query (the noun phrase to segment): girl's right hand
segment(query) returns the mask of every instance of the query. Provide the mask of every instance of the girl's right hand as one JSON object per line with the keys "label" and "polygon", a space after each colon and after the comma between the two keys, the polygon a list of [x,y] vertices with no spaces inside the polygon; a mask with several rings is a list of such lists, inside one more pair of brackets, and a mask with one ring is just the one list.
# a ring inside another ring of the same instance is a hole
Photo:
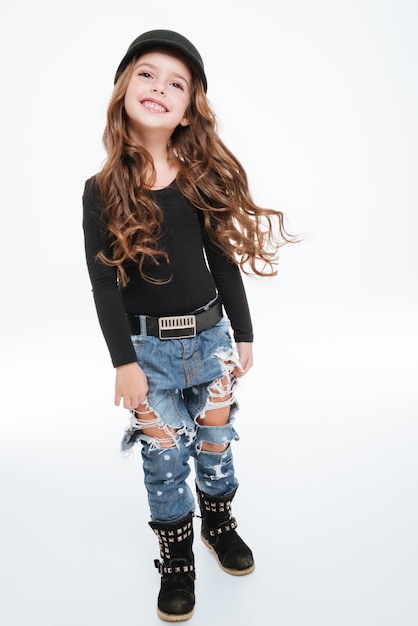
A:
{"label": "girl's right hand", "polygon": [[123,407],[127,409],[134,409],[139,405],[145,403],[148,390],[148,384],[147,379],[143,371],[136,362],[133,362],[116,368],[115,395],[115,405],[119,406],[123,397]]}

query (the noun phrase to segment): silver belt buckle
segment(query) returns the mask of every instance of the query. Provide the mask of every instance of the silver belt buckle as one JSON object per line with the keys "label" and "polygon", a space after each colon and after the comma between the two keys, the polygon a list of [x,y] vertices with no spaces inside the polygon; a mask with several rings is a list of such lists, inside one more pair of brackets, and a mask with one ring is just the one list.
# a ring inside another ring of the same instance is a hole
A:
{"label": "silver belt buckle", "polygon": [[159,337],[162,340],[187,338],[196,336],[196,319],[195,315],[186,315],[182,316],[175,316],[161,317],[158,319]]}

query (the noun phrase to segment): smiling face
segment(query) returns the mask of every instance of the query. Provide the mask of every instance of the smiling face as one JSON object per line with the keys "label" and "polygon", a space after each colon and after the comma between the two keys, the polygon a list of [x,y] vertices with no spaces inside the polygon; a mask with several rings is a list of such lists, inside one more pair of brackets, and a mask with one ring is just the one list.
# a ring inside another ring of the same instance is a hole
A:
{"label": "smiling face", "polygon": [[139,141],[151,131],[159,131],[162,136],[166,136],[168,140],[175,129],[179,124],[183,126],[188,125],[186,112],[190,102],[190,93],[192,77],[189,69],[183,61],[165,52],[153,51],[144,54],[137,59],[125,94],[124,105],[128,120],[130,134]]}

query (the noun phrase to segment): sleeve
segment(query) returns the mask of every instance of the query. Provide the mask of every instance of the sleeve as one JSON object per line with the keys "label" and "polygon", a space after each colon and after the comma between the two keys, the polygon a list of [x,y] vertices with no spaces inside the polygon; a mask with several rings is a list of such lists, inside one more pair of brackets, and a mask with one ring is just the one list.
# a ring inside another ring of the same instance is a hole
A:
{"label": "sleeve", "polygon": [[97,313],[102,332],[109,350],[112,362],[115,367],[136,361],[136,356],[131,339],[130,331],[118,285],[116,268],[104,264],[96,259],[97,255],[101,250],[108,251],[108,247],[106,243],[104,234],[105,230],[101,223],[101,205],[100,196],[96,179],[93,177],[86,181],[83,196],[83,225],[86,261],[92,287],[93,295]]}
{"label": "sleeve", "polygon": [[253,342],[253,331],[251,317],[247,298],[242,278],[241,271],[238,265],[232,262],[213,244],[204,235],[205,248],[208,264],[227,315],[230,321],[234,336],[235,342]]}

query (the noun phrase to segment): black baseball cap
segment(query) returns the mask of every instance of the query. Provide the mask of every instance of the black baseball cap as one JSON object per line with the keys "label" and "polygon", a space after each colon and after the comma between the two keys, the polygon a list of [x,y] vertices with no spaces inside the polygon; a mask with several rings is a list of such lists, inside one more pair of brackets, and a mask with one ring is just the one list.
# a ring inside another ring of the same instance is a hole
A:
{"label": "black baseball cap", "polygon": [[116,72],[114,82],[116,83],[120,75],[133,58],[137,57],[147,50],[160,47],[179,52],[190,61],[198,73],[202,81],[206,93],[207,89],[207,81],[202,58],[195,46],[184,36],[174,31],[168,30],[152,30],[144,33],[139,36],[131,43]]}

